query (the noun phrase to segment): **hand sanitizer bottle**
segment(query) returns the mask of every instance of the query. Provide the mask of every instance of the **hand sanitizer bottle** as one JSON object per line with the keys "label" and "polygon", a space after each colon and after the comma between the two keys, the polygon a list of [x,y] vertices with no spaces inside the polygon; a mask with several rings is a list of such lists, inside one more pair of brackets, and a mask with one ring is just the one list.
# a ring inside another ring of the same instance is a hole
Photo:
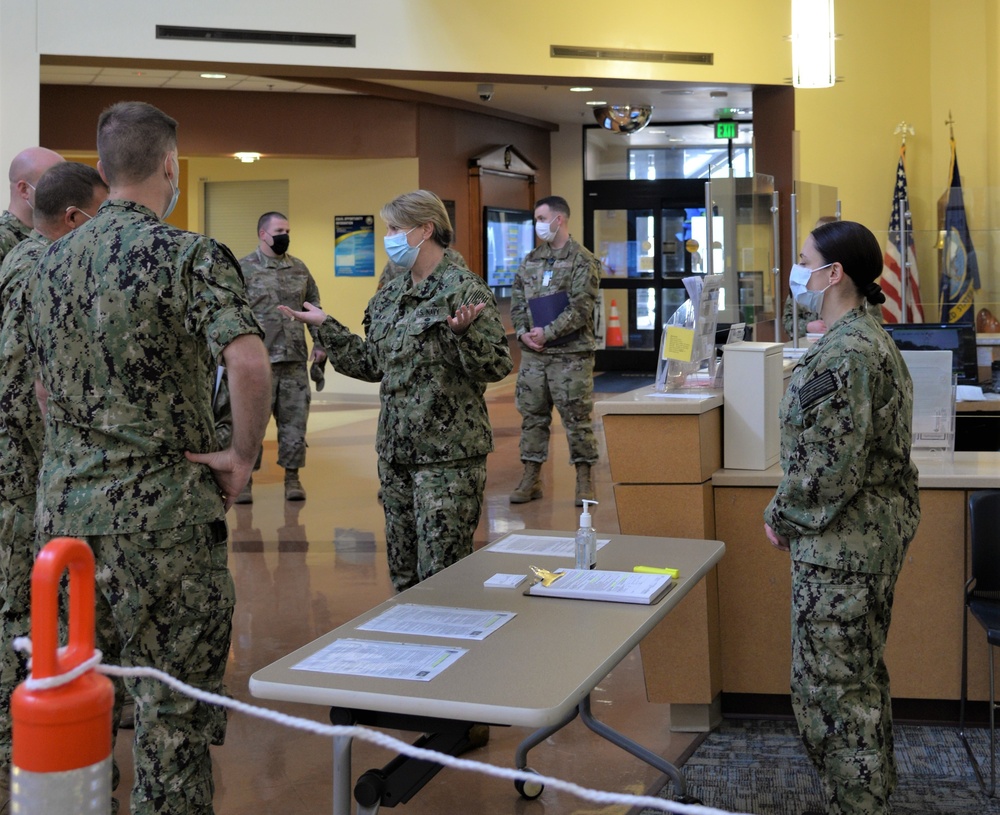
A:
{"label": "hand sanitizer bottle", "polygon": [[590,505],[597,505],[597,501],[585,499],[583,503],[584,508],[580,516],[580,525],[575,538],[575,569],[579,570],[596,569],[596,533],[592,526],[592,517],[590,513]]}

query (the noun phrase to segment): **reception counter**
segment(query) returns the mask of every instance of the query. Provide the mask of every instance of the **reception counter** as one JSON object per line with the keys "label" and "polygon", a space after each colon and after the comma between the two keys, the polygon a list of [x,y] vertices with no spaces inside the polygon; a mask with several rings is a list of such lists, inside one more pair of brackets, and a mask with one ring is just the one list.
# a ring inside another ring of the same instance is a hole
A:
{"label": "reception counter", "polygon": [[[596,403],[595,408],[603,418],[621,533],[718,539],[726,542],[727,554],[703,583],[703,592],[686,597],[684,614],[675,614],[645,641],[642,654],[648,697],[653,701],[671,703],[676,727],[693,730],[711,727],[721,714],[723,693],[727,710],[748,710],[787,698],[790,666],[790,572],[788,554],[772,548],[763,533],[763,512],[782,475],[777,465],[763,471],[715,468],[703,481],[699,480],[721,451],[722,405],[717,392],[665,398],[646,388]],[[920,472],[921,522],[907,555],[898,583],[886,656],[894,699],[951,702],[960,698],[963,587],[968,573],[968,494],[976,489],[1000,488],[1000,453],[957,452],[950,461],[940,457],[914,457]],[[988,699],[986,648],[970,647],[970,699]],[[985,642],[973,622],[974,645]],[[704,445],[701,457],[695,455],[695,444]]]}

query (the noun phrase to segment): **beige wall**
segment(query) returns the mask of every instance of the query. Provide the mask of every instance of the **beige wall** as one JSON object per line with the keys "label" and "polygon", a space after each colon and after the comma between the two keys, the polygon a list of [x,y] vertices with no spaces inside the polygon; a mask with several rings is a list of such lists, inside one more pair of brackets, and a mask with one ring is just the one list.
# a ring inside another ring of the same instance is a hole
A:
{"label": "beige wall", "polygon": [[[317,281],[324,307],[352,330],[360,332],[364,309],[374,292],[378,273],[386,261],[382,241],[383,229],[378,214],[383,204],[400,194],[417,188],[418,163],[416,159],[353,160],[343,161],[296,159],[274,159],[246,165],[232,159],[210,159],[193,157],[188,162],[188,187],[185,191],[190,227],[198,231],[203,228],[203,187],[206,182],[223,181],[287,179],[289,183],[289,218],[292,237],[290,252],[304,261]],[[376,217],[376,277],[334,277],[334,215],[372,214]],[[246,225],[252,235],[256,230],[256,223]]]}

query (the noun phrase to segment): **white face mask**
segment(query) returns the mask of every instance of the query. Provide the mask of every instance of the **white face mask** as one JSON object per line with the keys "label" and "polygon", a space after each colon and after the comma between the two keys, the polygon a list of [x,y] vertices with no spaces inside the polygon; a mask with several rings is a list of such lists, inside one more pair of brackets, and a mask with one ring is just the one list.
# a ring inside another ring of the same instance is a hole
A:
{"label": "white face mask", "polygon": [[834,263],[829,263],[815,269],[810,269],[800,264],[793,265],[789,277],[790,290],[795,301],[799,307],[820,315],[825,292],[830,287],[829,285],[820,291],[811,291],[806,288],[813,273],[832,266]]}
{"label": "white face mask", "polygon": [[536,221],[535,227],[536,234],[540,240],[547,242],[553,241],[558,231],[558,225],[554,226],[552,221],[545,223],[547,222]]}

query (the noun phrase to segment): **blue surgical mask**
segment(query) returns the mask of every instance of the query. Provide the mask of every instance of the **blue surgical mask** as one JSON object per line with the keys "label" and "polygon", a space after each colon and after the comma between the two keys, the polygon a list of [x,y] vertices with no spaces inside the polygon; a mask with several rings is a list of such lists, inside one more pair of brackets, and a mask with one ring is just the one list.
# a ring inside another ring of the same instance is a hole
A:
{"label": "blue surgical mask", "polygon": [[[172,195],[166,210],[161,217],[161,220],[165,220],[173,213],[179,197],[179,184],[175,187],[173,182],[168,178],[168,183],[172,190]],[[179,177],[179,163],[175,162],[175,177]]]}
{"label": "blue surgical mask", "polygon": [[810,269],[800,264],[795,264],[791,269],[789,277],[789,283],[791,294],[799,307],[820,315],[825,292],[829,287],[816,291],[807,290],[807,286],[812,274],[833,265],[833,263],[829,263],[815,269]]}
{"label": "blue surgical mask", "polygon": [[385,250],[390,260],[397,265],[406,270],[412,269],[424,240],[415,246],[409,246],[407,239],[408,235],[416,226],[405,232],[398,232],[392,235],[384,235],[384,244]]}

